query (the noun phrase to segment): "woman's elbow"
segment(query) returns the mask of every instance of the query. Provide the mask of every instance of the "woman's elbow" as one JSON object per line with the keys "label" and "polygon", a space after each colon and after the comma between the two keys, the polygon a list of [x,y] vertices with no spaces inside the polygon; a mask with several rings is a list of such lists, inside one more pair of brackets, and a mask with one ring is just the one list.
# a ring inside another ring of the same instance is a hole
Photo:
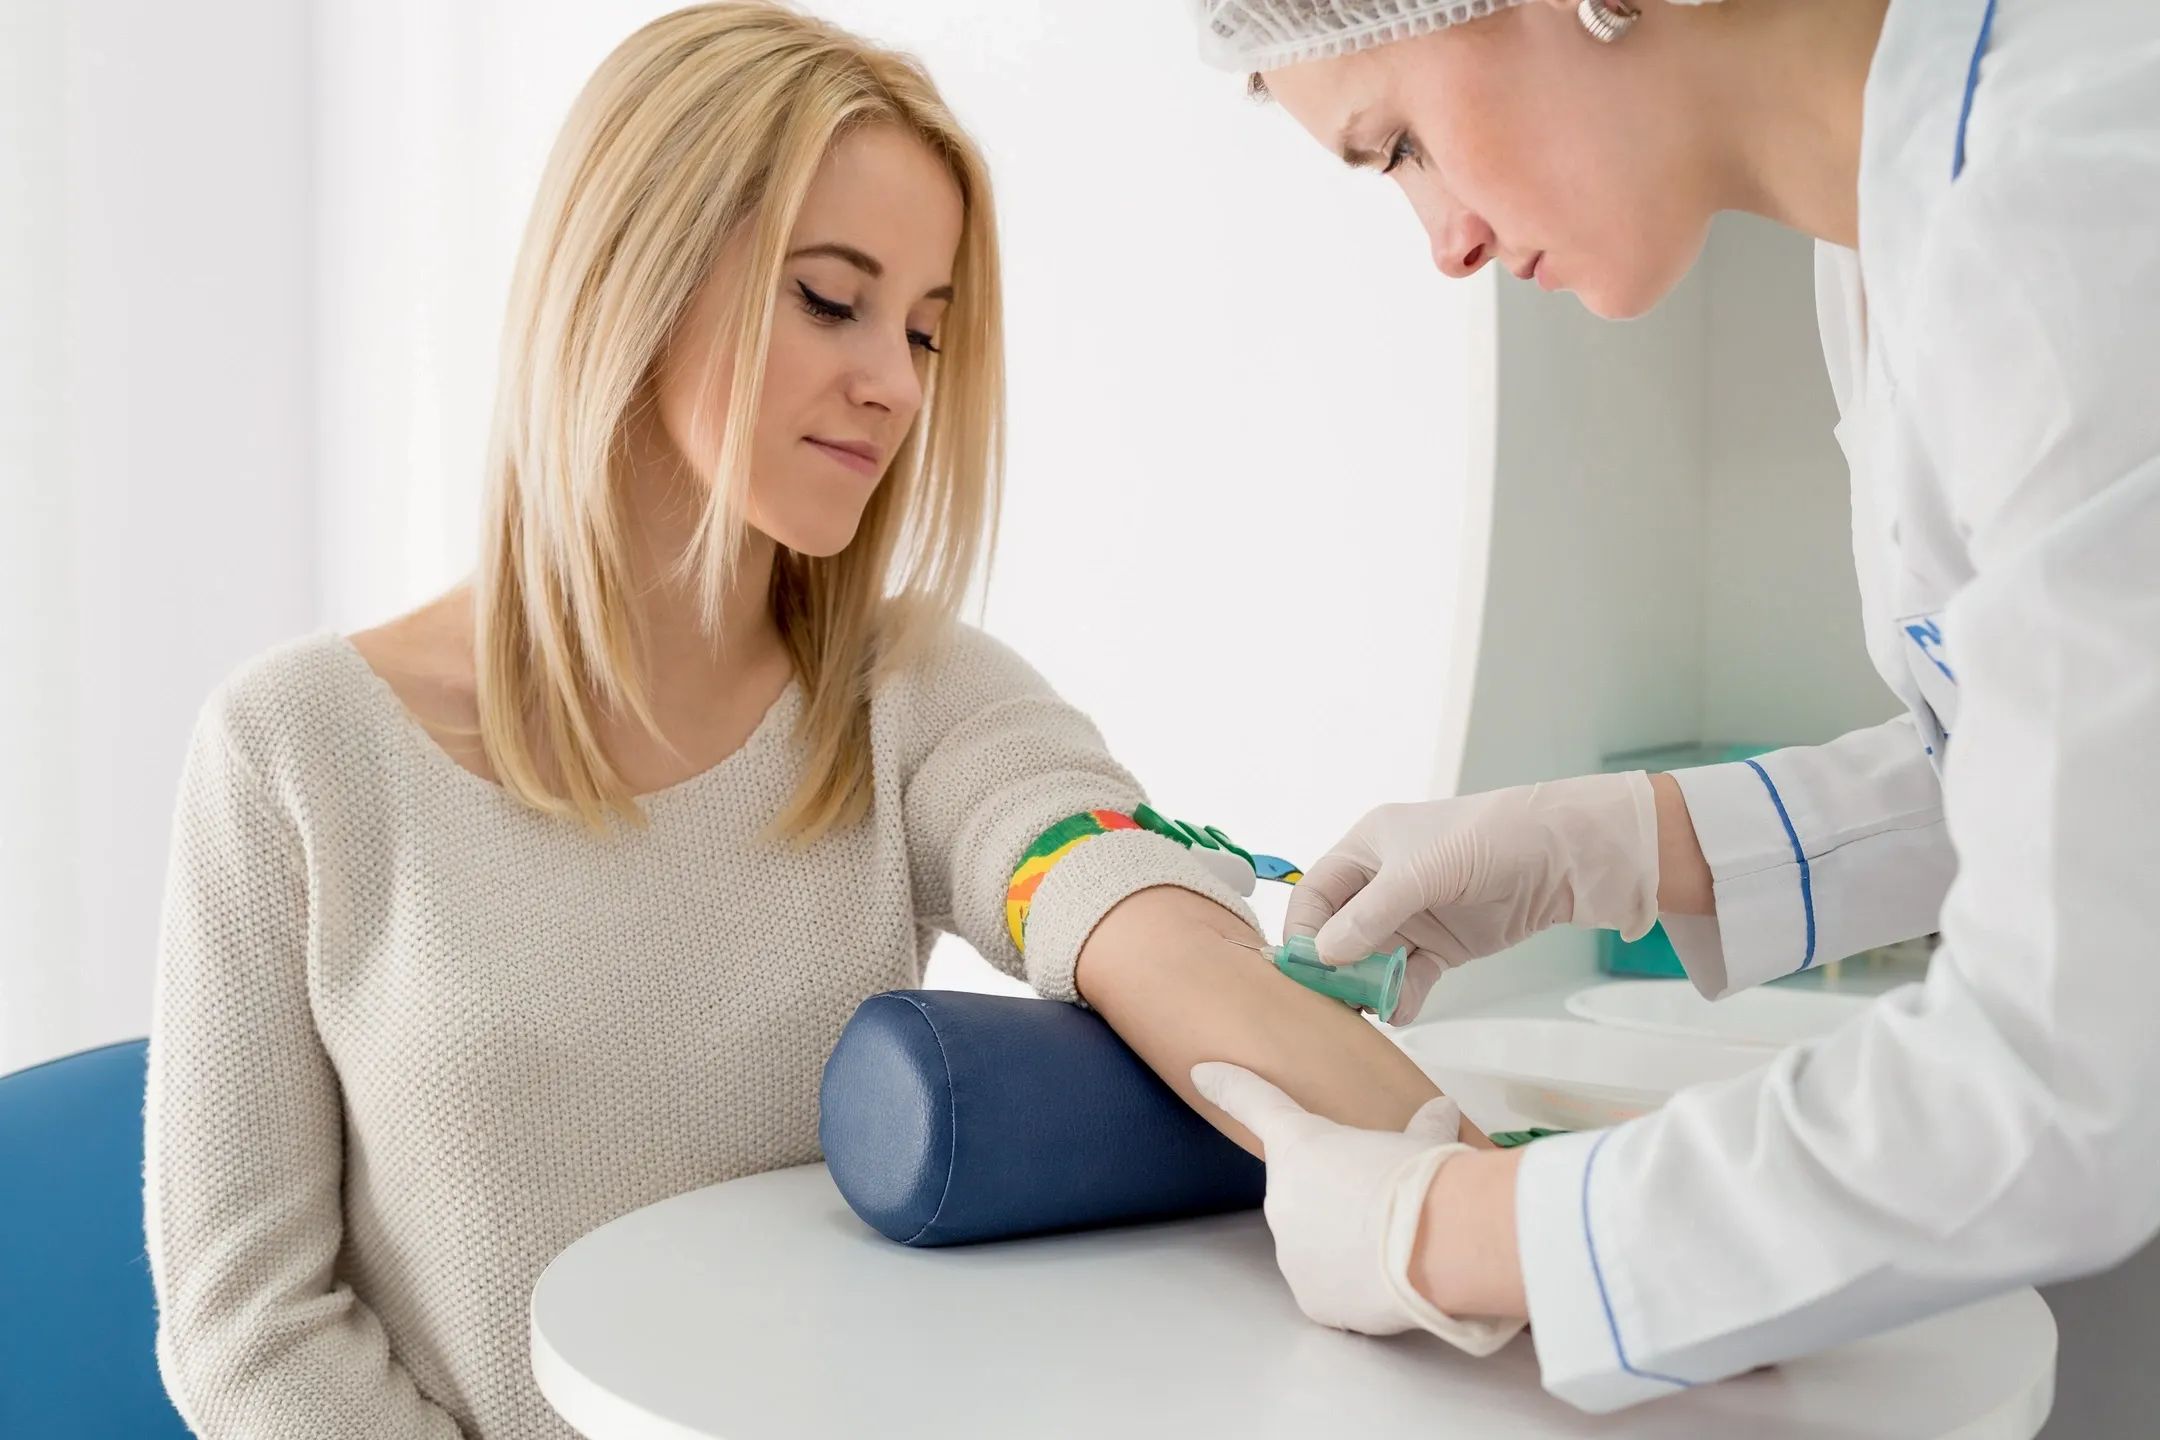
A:
{"label": "woman's elbow", "polygon": [[215,1365],[208,1362],[202,1347],[192,1345],[161,1312],[155,1333],[154,1350],[159,1375],[167,1396],[192,1434],[209,1437],[221,1433],[219,1408],[207,1401],[222,1390]]}

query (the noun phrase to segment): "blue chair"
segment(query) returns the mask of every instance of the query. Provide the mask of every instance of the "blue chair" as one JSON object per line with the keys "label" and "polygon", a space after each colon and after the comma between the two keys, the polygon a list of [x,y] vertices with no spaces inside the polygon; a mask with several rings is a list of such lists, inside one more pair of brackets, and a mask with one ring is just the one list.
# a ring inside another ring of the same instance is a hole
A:
{"label": "blue chair", "polygon": [[147,1043],[138,1039],[93,1049],[0,1077],[0,1437],[185,1437],[190,1433],[163,1389],[154,1354],[155,1315],[142,1215],[143,1120]]}

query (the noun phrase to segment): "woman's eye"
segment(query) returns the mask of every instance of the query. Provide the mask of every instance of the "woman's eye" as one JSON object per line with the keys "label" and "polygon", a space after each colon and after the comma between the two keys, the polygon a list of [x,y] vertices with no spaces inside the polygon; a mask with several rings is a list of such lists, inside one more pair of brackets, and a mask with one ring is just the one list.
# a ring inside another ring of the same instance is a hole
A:
{"label": "woman's eye", "polygon": [[[802,303],[810,315],[820,323],[833,324],[853,321],[858,317],[854,306],[831,300],[815,291],[805,282],[798,280],[796,284]],[[941,353],[932,336],[926,332],[909,329],[906,333],[908,344],[913,348],[929,354]]]}
{"label": "woman's eye", "polygon": [[851,320],[856,316],[853,307],[827,299],[809,287],[807,283],[797,280],[797,286],[806,309],[815,317],[826,322],[837,322]]}
{"label": "woman's eye", "polygon": [[1416,151],[1414,143],[1406,132],[1397,136],[1389,148],[1386,164],[1382,168],[1381,174],[1390,174],[1403,162],[1415,159]]}

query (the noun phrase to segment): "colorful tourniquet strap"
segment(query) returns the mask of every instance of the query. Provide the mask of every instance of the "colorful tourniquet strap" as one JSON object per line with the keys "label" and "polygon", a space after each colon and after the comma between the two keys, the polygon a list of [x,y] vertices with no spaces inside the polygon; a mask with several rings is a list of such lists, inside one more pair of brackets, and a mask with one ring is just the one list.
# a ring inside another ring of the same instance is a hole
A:
{"label": "colorful tourniquet strap", "polygon": [[1008,931],[1016,947],[1024,951],[1026,922],[1036,893],[1046,875],[1077,847],[1098,836],[1121,830],[1149,830],[1185,846],[1233,855],[1250,867],[1257,878],[1295,885],[1302,877],[1302,869],[1278,856],[1249,853],[1218,828],[1170,820],[1143,803],[1130,814],[1109,810],[1089,810],[1063,819],[1044,831],[1027,847],[1009,882],[1005,906]]}

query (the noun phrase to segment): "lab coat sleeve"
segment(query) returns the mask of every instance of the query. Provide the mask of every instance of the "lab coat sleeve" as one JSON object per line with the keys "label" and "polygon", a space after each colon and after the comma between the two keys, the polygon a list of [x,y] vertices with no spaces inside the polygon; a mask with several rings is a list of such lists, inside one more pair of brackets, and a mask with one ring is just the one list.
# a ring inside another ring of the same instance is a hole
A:
{"label": "lab coat sleeve", "polygon": [[2137,131],[2080,112],[2107,92],[2065,89],[2049,132],[2006,134],[1945,198],[1923,252],[1909,333],[1924,337],[1903,380],[1976,569],[1945,612],[1960,690],[1958,727],[1945,769],[1945,825],[1961,862],[1941,917],[1942,942],[1925,983],[1898,991],[1831,1036],[1614,1130],[1537,1142],[1522,1160],[1516,1206],[1529,1311],[1547,1388],[1584,1409],[1607,1410],[1842,1341],[2003,1290],[2105,1268],[2160,1230],[2159,970],[2152,958],[2160,833],[2160,406],[2153,403],[2150,343],[2160,332],[2160,156],[2149,117]]}
{"label": "lab coat sleeve", "polygon": [[1785,748],[1750,760],[1674,772],[1714,881],[1715,917],[1662,916],[1667,934],[1697,990],[1710,999],[1803,969],[1934,930],[1956,863],[1944,826],[1938,776],[1909,715],[1855,732],[1824,745]]}
{"label": "lab coat sleeve", "polygon": [[919,754],[908,762],[903,814],[916,914],[927,923],[963,937],[989,961],[1049,998],[1078,1003],[1074,974],[1081,948],[1103,915],[1132,893],[1159,886],[1176,886],[1212,899],[1259,928],[1243,898],[1173,840],[1146,830],[1117,831],[1088,840],[1071,851],[1039,882],[1026,926],[1024,957],[1009,935],[1005,907],[1008,884],[1027,847],[1056,823],[1083,811],[1106,809],[1129,815],[1146,797],[1140,785],[1110,754],[1099,731],[1015,652],[979,630],[955,624],[947,641],[908,671],[901,681],[911,716],[906,729]]}
{"label": "lab coat sleeve", "polygon": [[342,1239],[343,1117],[338,1080],[312,1023],[308,974],[310,913],[302,846],[281,802],[238,748],[215,700],[199,721],[183,772],[162,918],[146,1104],[145,1220],[158,1312],[156,1356],[168,1393],[192,1431],[201,1436],[333,1440],[390,1435],[453,1440],[461,1433],[451,1415],[420,1391],[374,1312],[334,1271]]}

